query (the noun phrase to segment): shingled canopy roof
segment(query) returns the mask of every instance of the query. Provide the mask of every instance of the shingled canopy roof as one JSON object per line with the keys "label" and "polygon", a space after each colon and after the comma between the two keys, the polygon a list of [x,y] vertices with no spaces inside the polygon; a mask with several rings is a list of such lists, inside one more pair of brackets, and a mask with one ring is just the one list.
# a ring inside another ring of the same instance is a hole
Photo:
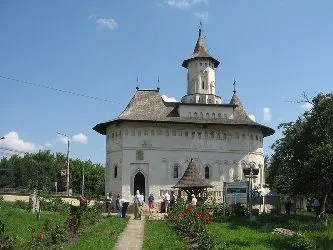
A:
{"label": "shingled canopy roof", "polygon": [[197,189],[212,188],[213,186],[207,182],[205,178],[203,176],[200,170],[193,161],[193,159],[192,158],[184,174],[180,180],[178,181],[176,185],[171,188],[190,189]]}
{"label": "shingled canopy roof", "polygon": [[[236,95],[233,96],[229,104],[204,104],[208,106],[222,106],[234,107],[234,119],[218,118],[207,118],[185,117],[180,117],[178,111],[179,105],[188,105],[177,102],[165,102],[160,94],[158,90],[137,90],[135,94],[123,112],[119,116],[114,119],[97,124],[93,129],[99,133],[105,135],[108,125],[117,124],[124,122],[150,122],[157,123],[155,122],[164,123],[201,124],[205,125],[209,124],[213,125],[230,126],[247,126],[259,128],[262,132],[264,137],[274,134],[275,131],[273,129],[255,122],[248,117],[239,99]],[[194,105],[203,105],[201,104],[191,104]]]}
{"label": "shingled canopy roof", "polygon": [[201,34],[201,29],[199,29],[199,35],[194,51],[190,57],[190,58],[187,59],[183,61],[182,66],[186,68],[188,67],[188,64],[190,60],[197,58],[208,58],[212,60],[215,68],[221,63],[210,55],[204,41],[204,39]]}

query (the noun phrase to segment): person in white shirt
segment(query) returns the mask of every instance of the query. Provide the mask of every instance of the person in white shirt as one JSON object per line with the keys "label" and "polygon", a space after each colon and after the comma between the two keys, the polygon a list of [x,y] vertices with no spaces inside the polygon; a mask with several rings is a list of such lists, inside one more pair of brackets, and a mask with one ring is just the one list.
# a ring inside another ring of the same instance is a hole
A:
{"label": "person in white shirt", "polygon": [[197,202],[197,200],[194,194],[192,194],[191,197],[192,197],[191,201],[191,205],[194,206],[196,206]]}
{"label": "person in white shirt", "polygon": [[142,209],[144,201],[143,200],[143,195],[140,194],[139,190],[137,190],[133,200],[135,208],[134,215],[134,219],[141,219]]}
{"label": "person in white shirt", "polygon": [[170,196],[167,191],[166,194],[164,196],[165,210],[166,214],[167,213],[169,212],[170,202]]}

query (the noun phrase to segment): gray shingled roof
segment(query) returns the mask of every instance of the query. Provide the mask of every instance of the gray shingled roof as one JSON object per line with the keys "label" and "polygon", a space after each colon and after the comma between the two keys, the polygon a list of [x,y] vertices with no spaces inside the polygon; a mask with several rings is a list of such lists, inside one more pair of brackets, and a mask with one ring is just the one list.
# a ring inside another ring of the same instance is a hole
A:
{"label": "gray shingled roof", "polygon": [[184,174],[180,180],[178,181],[176,185],[171,188],[209,188],[213,187],[203,176],[199,168],[195,164],[192,159],[191,160]]}
{"label": "gray shingled roof", "polygon": [[220,63],[219,61],[212,57],[209,53],[204,41],[204,39],[201,35],[201,32],[199,32],[199,36],[193,53],[192,54],[189,58],[183,61],[182,66],[186,68],[188,67],[188,64],[190,60],[197,58],[209,58],[214,62],[214,66],[216,69]]}
{"label": "gray shingled roof", "polygon": [[[239,99],[235,94],[232,98],[230,104],[226,104],[226,106],[234,106],[234,119],[216,118],[205,118],[183,117],[179,117],[178,106],[181,104],[177,102],[166,102],[165,103],[158,90],[138,90],[133,97],[123,112],[116,118],[96,125],[93,129],[99,133],[105,135],[107,127],[112,124],[116,124],[122,122],[135,122],[139,121],[144,122],[174,123],[193,124],[207,124],[227,126],[229,125],[236,126],[245,126],[256,127],[262,130],[264,136],[268,136],[274,134],[274,130],[266,126],[257,123],[253,121],[247,116]],[[216,104],[213,106],[224,106],[224,104]]]}

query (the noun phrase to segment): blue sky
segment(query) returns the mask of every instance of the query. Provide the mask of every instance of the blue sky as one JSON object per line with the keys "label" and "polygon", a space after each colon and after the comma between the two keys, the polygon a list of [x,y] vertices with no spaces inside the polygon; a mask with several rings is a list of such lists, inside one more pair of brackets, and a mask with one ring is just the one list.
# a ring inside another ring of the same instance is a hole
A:
{"label": "blue sky", "polygon": [[[91,129],[95,124],[116,117],[125,107],[135,92],[136,80],[138,75],[140,88],[147,89],[156,88],[159,75],[161,94],[180,100],[186,92],[186,70],[181,67],[181,62],[192,53],[198,34],[198,25],[201,19],[207,45],[212,55],[222,62],[216,73],[217,93],[227,102],[231,99],[233,78],[237,80],[237,92],[249,114],[255,115],[257,121],[276,129],[281,122],[294,121],[305,109],[290,100],[300,100],[303,90],[312,96],[320,92],[332,92],[333,28],[333,1],[308,1],[304,0],[284,1],[193,0],[109,1],[46,1],[0,0],[0,75],[65,90],[108,99],[113,102],[99,101],[50,90],[0,78],[1,95],[0,100],[0,136],[5,135],[8,139],[0,141],[0,145],[22,151],[44,149],[65,152],[67,147],[55,132],[65,133],[72,138],[71,157],[105,163],[105,138]],[[277,131],[275,135],[265,139],[265,150],[269,153],[269,147],[281,134]]]}

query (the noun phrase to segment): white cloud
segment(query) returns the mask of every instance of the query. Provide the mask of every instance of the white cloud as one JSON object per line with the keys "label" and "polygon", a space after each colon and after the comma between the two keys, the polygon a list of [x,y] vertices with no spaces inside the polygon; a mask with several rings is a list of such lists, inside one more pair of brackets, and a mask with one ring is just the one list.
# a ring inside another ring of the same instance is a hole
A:
{"label": "white cloud", "polygon": [[99,18],[96,20],[97,28],[100,29],[108,29],[113,30],[118,28],[118,24],[115,19],[111,18]]}
{"label": "white cloud", "polygon": [[173,97],[169,97],[165,95],[162,95],[163,100],[166,102],[177,102],[177,99]]}
{"label": "white cloud", "polygon": [[[59,137],[57,139],[64,144],[67,144],[68,142],[68,138],[70,142],[75,142],[79,143],[86,144],[88,140],[88,137],[82,133],[80,133],[75,135],[70,138],[66,137],[67,136],[59,135],[60,134],[56,135]],[[52,145],[51,142],[50,144]]]}
{"label": "white cloud", "polygon": [[248,115],[251,120],[255,122],[256,120],[255,115],[251,114]]}
{"label": "white cloud", "polygon": [[88,137],[82,133],[81,133],[74,135],[72,138],[73,142],[76,142],[86,144],[88,140]]}
{"label": "white cloud", "polygon": [[2,145],[15,150],[31,152],[36,150],[40,148],[40,146],[36,146],[35,144],[24,140],[20,138],[18,133],[14,131],[12,131],[5,135],[4,134],[5,139],[1,140],[0,141],[0,145]]}
{"label": "white cloud", "polygon": [[266,107],[264,107],[263,110],[264,121],[267,122],[271,122],[272,117],[270,108]]}
{"label": "white cloud", "polygon": [[59,134],[57,134],[57,139],[64,144],[67,144],[68,140],[68,138],[71,142],[71,139],[67,137]]}
{"label": "white cloud", "polygon": [[308,110],[312,109],[313,108],[313,104],[306,102],[307,103],[303,103],[301,106],[301,108]]}
{"label": "white cloud", "polygon": [[208,11],[204,11],[200,12],[195,12],[194,15],[200,19],[200,20],[204,22],[208,22],[208,15],[209,15]]}
{"label": "white cloud", "polygon": [[[184,10],[189,9],[194,6],[199,4],[203,3],[207,5],[208,1],[209,0],[165,0],[164,2],[164,6],[168,6],[177,9]],[[158,6],[163,6],[162,4]]]}
{"label": "white cloud", "polygon": [[95,14],[93,14],[88,17],[88,20],[90,20],[94,21],[96,25],[98,30],[102,30],[105,29],[114,30],[118,28],[118,22],[113,18],[109,18],[99,17]]}

